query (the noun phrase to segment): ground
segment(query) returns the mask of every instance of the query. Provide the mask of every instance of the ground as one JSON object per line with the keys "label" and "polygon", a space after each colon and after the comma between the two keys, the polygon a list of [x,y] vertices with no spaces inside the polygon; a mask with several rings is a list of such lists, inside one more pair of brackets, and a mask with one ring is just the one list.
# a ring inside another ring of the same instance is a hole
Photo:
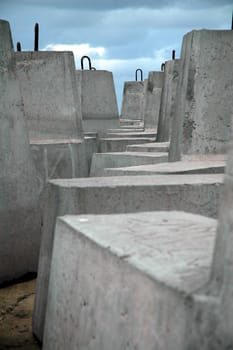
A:
{"label": "ground", "polygon": [[35,288],[36,280],[34,279],[29,281],[23,282],[0,288],[0,350],[37,350],[41,349],[35,338],[33,337],[31,327],[33,306],[35,294]]}

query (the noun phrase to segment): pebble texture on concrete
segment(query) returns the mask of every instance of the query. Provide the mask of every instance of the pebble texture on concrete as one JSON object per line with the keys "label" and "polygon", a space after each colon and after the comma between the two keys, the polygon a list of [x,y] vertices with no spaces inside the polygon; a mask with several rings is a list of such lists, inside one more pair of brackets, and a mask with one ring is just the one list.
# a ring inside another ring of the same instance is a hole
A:
{"label": "pebble texture on concrete", "polygon": [[171,139],[169,157],[171,161],[180,160],[182,154],[206,154],[211,153],[218,154],[226,152],[226,146],[230,136],[230,131],[231,117],[233,113],[232,95],[233,85],[233,72],[232,68],[233,54],[233,31],[229,30],[194,30],[184,36],[183,40],[180,67],[181,72],[178,87],[178,92],[176,102],[176,112],[173,120],[172,135]]}
{"label": "pebble texture on concrete", "polygon": [[19,52],[15,53],[17,62],[17,73],[19,77],[20,85],[29,132],[30,139],[71,139],[82,138],[81,107],[81,96],[78,96],[78,91],[75,76],[75,69],[73,52],[62,52],[40,51],[38,52]]}
{"label": "pebble texture on concrete", "polygon": [[0,228],[0,282],[18,277],[28,272],[37,270],[38,258],[41,233],[41,218],[38,206],[38,187],[35,167],[31,156],[28,135],[24,115],[23,105],[20,93],[18,78],[16,72],[16,64],[13,49],[10,28],[8,22],[0,20],[0,131]]}
{"label": "pebble texture on concrete", "polygon": [[117,349],[178,350],[185,349],[192,301],[189,296],[207,281],[209,276],[215,237],[216,220],[181,212],[153,212],[132,214],[100,216],[67,216],[58,220],[52,262],[44,340],[44,350],[80,349],[101,350]]}

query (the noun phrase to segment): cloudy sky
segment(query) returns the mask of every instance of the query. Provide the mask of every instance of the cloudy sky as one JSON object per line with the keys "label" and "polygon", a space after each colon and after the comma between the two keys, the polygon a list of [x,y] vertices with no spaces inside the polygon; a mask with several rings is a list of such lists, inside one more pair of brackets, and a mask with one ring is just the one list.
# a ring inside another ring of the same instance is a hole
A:
{"label": "cloudy sky", "polygon": [[111,70],[113,73],[119,105],[120,107],[124,81],[135,80],[135,69],[141,68],[146,79],[149,71],[160,70],[161,64],[166,60],[170,59],[172,50],[176,50],[176,56],[179,57],[183,35],[193,29],[230,29],[233,4],[233,0],[90,0],[0,0],[0,17],[10,22],[15,48],[17,41],[21,42],[22,50],[33,50],[34,44],[34,24],[38,21],[40,28],[40,41],[39,46],[40,50],[72,50],[75,56],[76,67],[80,70],[80,58],[84,55],[89,55],[92,60],[92,65],[98,69]]}

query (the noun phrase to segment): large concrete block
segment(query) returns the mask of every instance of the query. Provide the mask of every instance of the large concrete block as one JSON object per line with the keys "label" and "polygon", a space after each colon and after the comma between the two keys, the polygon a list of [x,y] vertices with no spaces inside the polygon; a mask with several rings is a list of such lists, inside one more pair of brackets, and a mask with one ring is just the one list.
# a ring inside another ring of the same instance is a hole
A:
{"label": "large concrete block", "polygon": [[138,349],[157,350],[188,350],[187,341],[189,335],[192,305],[192,294],[208,281],[215,237],[216,221],[212,219],[180,212],[154,212],[146,213],[101,216],[67,216],[58,219],[56,229],[48,297],[48,301],[43,350],[81,349],[102,350]]}
{"label": "large concrete block", "polygon": [[186,160],[188,161],[166,162],[160,162],[160,164],[153,164],[132,166],[120,167],[105,168],[102,172],[102,176],[117,176],[140,175],[145,175],[168,174],[214,174],[218,173],[219,174],[223,174],[225,170],[225,166],[226,162],[223,160],[198,160],[200,161]]}
{"label": "large concrete block", "polygon": [[171,161],[175,161],[180,159],[182,154],[202,154],[213,153],[218,154],[226,152],[226,145],[229,139],[230,132],[231,116],[233,113],[232,95],[233,87],[233,72],[232,68],[233,54],[233,31],[227,30],[195,30],[185,35],[183,40],[180,67],[181,73],[178,86],[178,91],[176,103],[176,112],[172,129],[172,133],[169,156]]}
{"label": "large concrete block", "polygon": [[38,204],[38,187],[35,167],[30,152],[29,142],[26,125],[24,118],[24,111],[19,86],[18,78],[16,72],[16,64],[13,49],[9,23],[0,19],[0,131],[0,227],[0,283],[4,281],[19,277],[28,272],[36,271],[37,267],[40,241],[41,235],[41,219]]}
{"label": "large concrete block", "polygon": [[83,124],[84,131],[97,131],[97,132],[111,128],[119,128],[119,115],[114,84],[112,72],[101,70],[77,70],[76,73],[77,79],[81,79],[82,112]]}
{"label": "large concrete block", "polygon": [[163,162],[167,162],[168,158],[168,153],[136,152],[109,152],[107,153],[97,153],[93,154],[91,166],[90,176],[103,176],[103,172],[105,168],[115,168],[127,166],[127,167],[131,166],[135,166],[145,164],[157,164]]}
{"label": "large concrete block", "polygon": [[98,140],[98,152],[104,153],[109,152],[121,152],[125,151],[127,146],[130,145],[135,144],[139,144],[150,143],[155,141],[155,137],[152,138],[148,137],[115,137],[113,138],[110,136],[106,137],[100,137]]}
{"label": "large concrete block", "polygon": [[33,331],[38,338],[42,341],[46,306],[47,306],[47,295],[51,258],[53,246],[55,221],[57,216],[62,216],[68,214],[104,214],[134,212],[161,210],[183,210],[211,217],[217,216],[219,198],[222,186],[223,175],[184,175],[138,176],[118,177],[59,180],[51,180],[48,185],[44,209],[43,228],[38,273],[36,298],[35,303],[33,321]]}
{"label": "large concrete block", "polygon": [[144,111],[144,127],[147,128],[157,128],[161,103],[162,87],[163,89],[164,79],[164,74],[165,73],[161,72],[151,71],[153,72],[149,72],[148,79],[146,86],[145,96]]}
{"label": "large concrete block", "polygon": [[128,81],[124,83],[124,87],[122,100],[121,117],[122,120],[126,119],[127,120],[143,120],[144,106],[144,100],[145,96],[144,87],[144,82],[142,81]]}
{"label": "large concrete block", "polygon": [[177,87],[179,79],[180,71],[180,62],[179,58],[174,60],[167,61],[165,62],[164,77],[164,82],[162,91],[161,102],[161,107],[159,113],[157,135],[157,142],[165,142],[170,140],[172,127],[172,121],[174,117],[176,105],[176,101]]}
{"label": "large concrete block", "polygon": [[169,148],[169,142],[164,142],[160,143],[158,142],[154,142],[152,143],[141,144],[135,145],[128,145],[126,149],[126,151],[135,152],[168,152]]}
{"label": "large concrete block", "polygon": [[30,139],[71,139],[82,138],[81,107],[81,96],[76,83],[74,59],[72,52],[16,52],[17,68],[17,73],[19,77],[20,85],[29,132]]}

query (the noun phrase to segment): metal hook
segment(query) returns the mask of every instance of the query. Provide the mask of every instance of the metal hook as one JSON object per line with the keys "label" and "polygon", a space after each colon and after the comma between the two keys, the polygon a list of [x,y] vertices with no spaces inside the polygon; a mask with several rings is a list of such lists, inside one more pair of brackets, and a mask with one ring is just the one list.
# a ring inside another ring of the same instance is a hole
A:
{"label": "metal hook", "polygon": [[176,51],[174,50],[172,50],[172,60],[176,59],[175,58]]}
{"label": "metal hook", "polygon": [[34,36],[34,51],[38,51],[39,49],[39,24],[37,23],[35,24],[34,33],[35,33]]}
{"label": "metal hook", "polygon": [[161,71],[164,71],[165,69],[165,63],[162,63],[161,66]]}
{"label": "metal hook", "polygon": [[95,67],[91,67],[91,70],[96,70],[96,68]]}
{"label": "metal hook", "polygon": [[83,63],[84,59],[87,59],[89,63],[89,70],[91,70],[92,69],[91,64],[91,60],[89,56],[82,56],[81,61],[81,67],[82,71],[84,68],[84,64]]}
{"label": "metal hook", "polygon": [[143,80],[143,73],[142,69],[138,69],[140,68],[136,69],[135,74],[135,80],[138,81],[138,72],[140,72],[141,80],[142,82]]}
{"label": "metal hook", "polygon": [[232,17],[231,30],[233,30],[233,10],[232,13]]}
{"label": "metal hook", "polygon": [[20,52],[21,52],[21,43],[19,42],[17,42],[17,51]]}

